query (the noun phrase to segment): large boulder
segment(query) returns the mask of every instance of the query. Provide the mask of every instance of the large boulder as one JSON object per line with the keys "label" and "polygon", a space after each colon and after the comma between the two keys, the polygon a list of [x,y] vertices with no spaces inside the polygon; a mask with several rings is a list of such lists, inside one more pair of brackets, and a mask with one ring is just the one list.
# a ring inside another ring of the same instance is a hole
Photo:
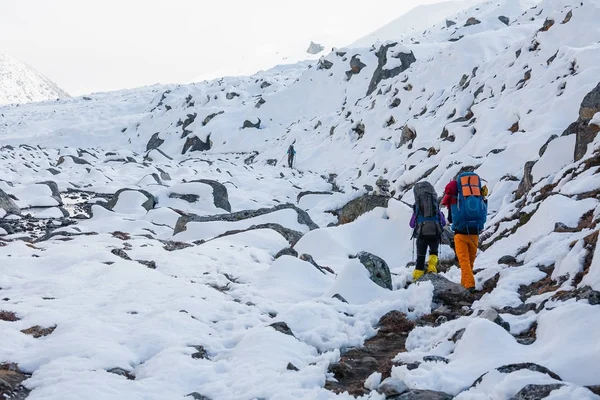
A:
{"label": "large boulder", "polygon": [[1,189],[0,190],[0,209],[2,209],[8,214],[13,214],[20,215],[21,213],[20,209],[9,195]]}
{"label": "large boulder", "polygon": [[462,303],[469,303],[472,301],[472,297],[469,291],[459,284],[450,281],[444,277],[438,274],[427,274],[417,281],[420,282],[432,282],[434,289],[433,298],[433,302],[445,304],[451,306],[458,306]]}
{"label": "large boulder", "polygon": [[188,137],[182,149],[182,155],[189,151],[206,151],[211,149],[212,145],[210,138],[210,134],[206,137],[206,141],[202,141],[199,137],[195,136]]}
{"label": "large boulder", "polygon": [[148,151],[156,149],[161,146],[164,142],[165,141],[159,138],[159,134],[160,133],[156,132],[151,137],[146,146],[146,151]]}
{"label": "large boulder", "polygon": [[474,17],[469,17],[471,18],[468,18],[465,24],[465,27],[476,25],[482,23],[478,19]]}
{"label": "large boulder", "polygon": [[260,129],[261,122],[261,118],[257,118],[257,122],[253,122],[249,120],[245,120],[243,124],[242,129],[246,129],[251,128]]}
{"label": "large boulder", "polygon": [[376,195],[364,195],[349,202],[340,209],[331,212],[338,217],[338,224],[344,224],[352,222],[362,215],[378,207],[382,207],[387,208],[389,197]]}
{"label": "large boulder", "polygon": [[534,161],[530,161],[525,164],[523,177],[517,189],[516,198],[519,199],[528,193],[532,189],[533,185],[533,178],[532,171],[534,166],[536,162]]}
{"label": "large boulder", "polygon": [[570,125],[563,133],[562,136],[574,134],[576,135],[576,141],[574,153],[574,160],[577,161],[583,158],[587,150],[588,145],[593,142],[600,129],[599,125],[590,123],[595,114],[600,112],[600,82],[596,87],[584,97],[580,107],[578,120]]}
{"label": "large boulder", "polygon": [[377,256],[364,251],[359,253],[355,256],[365,267],[369,271],[371,280],[378,285],[384,288],[391,290],[393,289],[392,282],[391,273],[387,264],[384,260]]}
{"label": "large boulder", "polygon": [[543,399],[549,396],[552,391],[557,390],[564,386],[563,384],[549,384],[543,385],[529,384],[522,388],[511,400],[534,400]]}
{"label": "large boulder", "polygon": [[62,205],[63,203],[59,189],[57,184],[53,181],[45,181],[36,183],[40,185],[44,185],[48,186],[51,191],[51,197],[58,202],[58,205]]}
{"label": "large boulder", "polygon": [[395,43],[390,43],[392,44],[382,45],[376,54],[378,58],[378,64],[370,83],[367,93],[369,95],[374,92],[380,82],[385,79],[389,79],[397,76],[409,68],[413,62],[417,62],[413,52],[408,50],[399,52],[391,57],[401,60],[400,61],[400,65],[390,69],[386,69],[384,68],[388,60],[388,50],[398,45]]}
{"label": "large boulder", "polygon": [[359,74],[364,67],[367,65],[363,63],[358,56],[359,55],[355,55],[351,58],[350,65],[350,70],[346,72],[347,79],[350,80],[353,75]]}
{"label": "large boulder", "polygon": [[137,192],[142,194],[146,199],[139,205],[148,211],[153,209],[156,203],[154,196],[145,190],[124,188],[117,191],[114,196],[110,199],[106,205],[106,208],[110,210],[114,210],[123,194],[129,192]]}
{"label": "large boulder", "polygon": [[203,179],[189,181],[191,183],[195,182],[198,183],[202,183],[211,186],[213,190],[213,201],[215,206],[225,210],[231,213],[231,206],[228,199],[228,193],[227,189],[224,185],[219,182],[213,180]]}

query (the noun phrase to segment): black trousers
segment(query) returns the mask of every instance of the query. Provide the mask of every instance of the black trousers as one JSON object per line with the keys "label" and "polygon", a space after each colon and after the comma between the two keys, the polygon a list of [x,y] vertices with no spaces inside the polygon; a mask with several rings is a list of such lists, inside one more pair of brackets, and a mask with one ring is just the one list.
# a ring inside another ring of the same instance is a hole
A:
{"label": "black trousers", "polygon": [[293,163],[293,159],[294,157],[290,155],[288,155],[288,164],[289,168],[292,168]]}
{"label": "black trousers", "polygon": [[439,237],[418,237],[416,243],[417,250],[416,269],[423,271],[425,270],[425,260],[427,253],[428,248],[429,250],[429,254],[437,256],[439,251],[440,239]]}

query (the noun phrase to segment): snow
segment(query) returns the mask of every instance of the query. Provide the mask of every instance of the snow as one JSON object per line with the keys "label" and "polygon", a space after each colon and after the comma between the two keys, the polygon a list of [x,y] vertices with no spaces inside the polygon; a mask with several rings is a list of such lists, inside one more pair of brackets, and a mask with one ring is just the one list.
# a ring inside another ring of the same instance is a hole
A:
{"label": "snow", "polygon": [[[214,399],[351,399],[349,394],[334,395],[323,387],[333,376],[327,370],[348,348],[359,347],[376,334],[379,319],[394,309],[413,321],[434,312],[432,283],[411,284],[413,245],[410,226],[413,183],[427,179],[441,195],[445,185],[463,168],[475,169],[488,183],[490,216],[475,265],[478,290],[498,274],[497,286],[463,309],[464,315],[429,326],[422,319],[406,338],[406,351],[396,355],[391,381],[416,389],[440,390],[464,399],[512,398],[524,385],[556,383],[550,376],[526,369],[505,375],[495,369],[516,362],[535,362],[559,374],[565,385],[548,398],[598,398],[582,386],[598,385],[600,350],[592,333],[600,328],[598,308],[585,300],[551,300],[558,290],[570,292],[576,284],[600,290],[600,249],[591,253],[600,206],[594,193],[600,188],[594,141],[583,160],[573,162],[575,135],[560,136],[577,117],[582,98],[597,85],[600,3],[567,0],[503,1],[447,4],[459,13],[443,16],[442,9],[428,8],[439,23],[422,31],[397,23],[376,34],[386,36],[322,56],[334,66],[319,69],[316,60],[272,68],[250,77],[231,77],[188,85],[156,86],[91,95],[91,100],[71,98],[0,108],[0,188],[17,199],[23,218],[0,211],[0,289],[3,310],[14,311],[21,320],[0,322],[0,361],[14,362],[32,377],[25,382],[32,399],[109,398],[155,399],[178,398],[196,392]],[[197,179],[214,180],[225,185],[233,213],[290,204],[306,211],[319,228],[301,223],[296,209],[287,208],[236,221],[188,222],[185,231],[173,234],[181,215],[228,215],[227,211],[215,206],[213,189]],[[339,226],[337,212],[350,201],[377,191],[377,180],[388,179],[393,196],[386,207],[377,207]],[[378,63],[379,44],[400,42],[388,51],[386,69],[398,66],[397,53],[413,51],[417,60],[408,70],[380,82],[373,94],[366,94]],[[391,270],[393,291],[372,283],[367,270],[354,256],[363,250],[382,258]],[[258,225],[272,223],[303,235],[293,247],[299,254],[308,253],[323,270],[293,256],[274,257],[291,245],[289,237]],[[452,249],[444,244],[439,251],[447,280],[461,281]],[[533,161],[533,189],[518,200],[515,195],[527,161]],[[510,326],[510,331],[476,315],[493,307]],[[383,377],[376,372],[359,384],[374,392],[362,398],[383,399],[375,391]],[[35,325],[56,328],[49,336],[36,339],[20,332]],[[525,299],[521,289],[548,277],[561,287],[547,284]],[[522,346],[515,337],[537,325],[536,342]],[[298,153],[294,170],[285,166],[285,150],[293,142]],[[64,218],[60,203],[44,180],[56,182],[69,218]],[[212,147],[202,152],[183,148],[197,137]],[[525,304],[538,308],[519,316],[501,309]],[[346,74],[354,54],[366,65],[358,74]],[[404,125],[413,128],[417,137],[401,145]],[[148,200],[139,190],[148,191],[157,201],[151,211],[141,206]],[[133,381],[106,371],[118,367],[133,373]],[[125,187],[112,211],[104,208],[109,198]],[[547,33],[538,31],[547,17],[558,21]],[[243,122],[261,119],[261,129],[241,129]],[[285,322],[294,336],[279,332],[269,325]],[[504,255],[516,256],[519,266],[497,263]],[[196,359],[194,346],[203,346],[209,358]],[[445,356],[449,363],[422,360],[426,356]],[[558,136],[540,157],[540,149],[553,134]],[[463,27],[468,17],[477,17],[482,24]],[[47,227],[59,236],[38,240]],[[570,23],[560,24],[569,9],[574,12]],[[500,14],[510,18],[510,27],[497,20]],[[332,193],[307,195],[297,198],[304,191]],[[446,29],[445,18],[458,23]],[[459,120],[471,110],[475,118]],[[404,363],[421,363],[410,371]],[[451,340],[463,328],[461,340]],[[508,130],[518,120],[519,130]],[[484,373],[481,383],[471,386]]]}

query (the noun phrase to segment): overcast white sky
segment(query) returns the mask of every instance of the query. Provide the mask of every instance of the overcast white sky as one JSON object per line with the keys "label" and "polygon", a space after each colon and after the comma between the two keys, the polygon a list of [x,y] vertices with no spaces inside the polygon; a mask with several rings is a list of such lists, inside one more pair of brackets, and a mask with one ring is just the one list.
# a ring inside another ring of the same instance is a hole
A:
{"label": "overcast white sky", "polygon": [[312,40],[340,47],[348,44],[389,22],[417,5],[435,3],[441,0],[310,0],[296,1],[274,0],[5,0],[0,0],[0,53],[7,53],[25,62],[53,80],[69,93],[74,95],[161,83],[188,82],[199,77],[214,77],[239,71],[251,74],[253,69],[265,68],[276,62],[275,52],[287,52],[292,58],[302,54]]}

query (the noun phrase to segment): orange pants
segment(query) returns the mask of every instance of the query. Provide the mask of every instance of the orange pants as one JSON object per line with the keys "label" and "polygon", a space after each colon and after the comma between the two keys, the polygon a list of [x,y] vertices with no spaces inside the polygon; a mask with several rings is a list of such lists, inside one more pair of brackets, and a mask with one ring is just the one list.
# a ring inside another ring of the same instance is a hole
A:
{"label": "orange pants", "polygon": [[468,289],[475,287],[475,280],[473,270],[475,259],[477,254],[479,239],[479,235],[471,235],[457,234],[454,236],[455,246],[455,250],[459,263],[461,271],[461,285]]}

